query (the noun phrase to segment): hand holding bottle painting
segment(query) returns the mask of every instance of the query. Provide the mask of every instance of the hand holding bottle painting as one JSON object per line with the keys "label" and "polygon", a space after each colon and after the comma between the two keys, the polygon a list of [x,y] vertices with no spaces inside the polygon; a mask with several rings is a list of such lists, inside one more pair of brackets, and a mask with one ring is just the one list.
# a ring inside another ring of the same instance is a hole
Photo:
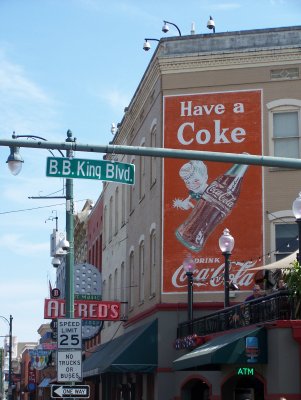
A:
{"label": "hand holding bottle painting", "polygon": [[[199,190],[197,196],[194,196],[198,201],[188,217],[177,229],[175,234],[178,240],[189,249],[195,252],[201,251],[204,246],[206,241],[218,225],[230,214],[236,203],[239,197],[243,177],[248,167],[248,166],[235,164],[227,171],[222,175],[216,178],[212,183],[207,186],[207,172],[202,174],[202,185],[200,178],[198,187],[204,188],[204,191]],[[191,178],[195,175],[195,171],[192,173],[183,174],[182,168],[185,167],[183,171],[187,171],[193,167],[193,163],[189,168],[186,163],[180,170],[180,175],[188,188],[192,189],[192,182],[196,182]],[[174,207],[186,209],[178,205],[179,200],[177,198],[174,202]],[[188,203],[193,196],[193,193],[189,192],[190,196]],[[183,201],[187,203],[187,199]]]}

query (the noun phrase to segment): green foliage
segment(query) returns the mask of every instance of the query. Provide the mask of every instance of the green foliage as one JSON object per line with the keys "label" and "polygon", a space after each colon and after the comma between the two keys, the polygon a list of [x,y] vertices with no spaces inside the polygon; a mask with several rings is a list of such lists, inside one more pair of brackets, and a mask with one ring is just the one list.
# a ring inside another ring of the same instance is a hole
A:
{"label": "green foliage", "polygon": [[301,267],[298,261],[294,261],[292,264],[292,267],[283,270],[284,281],[285,281],[288,287],[288,288],[291,292],[291,294],[298,297],[301,296]]}

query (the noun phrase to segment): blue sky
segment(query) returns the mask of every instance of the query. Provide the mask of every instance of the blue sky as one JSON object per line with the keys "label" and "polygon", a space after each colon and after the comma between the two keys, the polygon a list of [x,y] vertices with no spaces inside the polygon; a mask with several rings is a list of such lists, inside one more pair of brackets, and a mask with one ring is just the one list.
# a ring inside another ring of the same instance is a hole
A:
{"label": "blue sky", "polygon": [[[301,0],[202,0],[185,2],[176,0],[154,0],[148,3],[137,0],[0,0],[0,137],[9,139],[14,130],[17,134],[38,135],[52,141],[65,141],[66,131],[70,128],[79,143],[108,144],[112,137],[110,131],[111,123],[121,121],[124,109],[129,103],[152,56],[155,42],[150,43],[153,47],[148,53],[142,50],[144,38],[159,38],[166,35],[161,31],[164,19],[176,23],[184,35],[190,34],[191,22],[195,23],[196,33],[209,33],[206,24],[210,14],[214,18],[217,32],[287,26],[301,25]],[[19,176],[13,177],[8,171],[5,163],[9,150],[3,146],[0,151],[0,233],[1,274],[0,285],[0,315],[8,318],[13,315],[13,333],[21,341],[38,340],[37,328],[44,322],[43,315],[44,298],[48,296],[48,280],[54,284],[55,271],[52,267],[49,252],[49,237],[56,224],[51,218],[57,214],[59,226],[63,231],[65,227],[64,202],[59,200],[31,200],[29,196],[45,196],[61,190],[63,184],[59,179],[47,178],[45,173],[46,157],[50,155],[46,150],[20,149],[25,163]],[[77,211],[81,209],[86,198],[96,201],[102,186],[101,182],[80,180],[74,180],[74,191]],[[0,324],[0,335],[5,335],[9,330],[3,320]],[[177,31],[171,26],[167,36],[177,36]],[[91,158],[91,154],[79,153],[78,158]]]}

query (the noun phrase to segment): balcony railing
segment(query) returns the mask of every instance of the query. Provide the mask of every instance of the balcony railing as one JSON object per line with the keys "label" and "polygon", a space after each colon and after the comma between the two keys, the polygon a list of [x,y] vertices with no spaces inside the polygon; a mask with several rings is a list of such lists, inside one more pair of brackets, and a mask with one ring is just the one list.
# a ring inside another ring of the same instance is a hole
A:
{"label": "balcony railing", "polygon": [[195,319],[191,322],[187,321],[179,324],[178,327],[177,337],[182,338],[192,334],[202,336],[218,332],[225,331],[255,324],[279,320],[301,319],[301,314],[298,305],[300,299],[293,296],[286,290],[281,290],[270,295],[264,296],[258,299],[246,302],[220,310],[214,313]]}

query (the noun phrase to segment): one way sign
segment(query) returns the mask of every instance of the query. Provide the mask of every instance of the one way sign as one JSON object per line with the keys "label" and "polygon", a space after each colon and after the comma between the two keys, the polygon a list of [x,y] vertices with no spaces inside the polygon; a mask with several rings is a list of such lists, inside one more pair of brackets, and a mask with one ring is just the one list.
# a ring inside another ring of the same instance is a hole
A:
{"label": "one way sign", "polygon": [[78,385],[74,386],[58,385],[51,385],[51,397],[54,398],[89,398],[90,396],[90,386],[88,385]]}

